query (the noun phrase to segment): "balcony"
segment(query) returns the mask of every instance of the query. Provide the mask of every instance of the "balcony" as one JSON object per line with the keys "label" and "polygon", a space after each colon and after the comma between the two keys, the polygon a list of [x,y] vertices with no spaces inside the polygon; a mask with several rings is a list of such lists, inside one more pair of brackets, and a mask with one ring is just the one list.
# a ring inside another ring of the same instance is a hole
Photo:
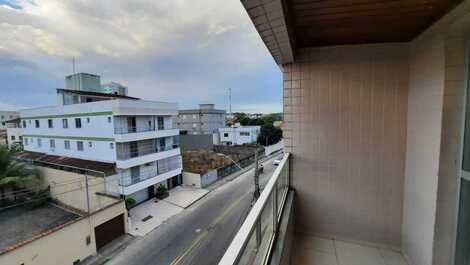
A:
{"label": "balcony", "polygon": [[114,137],[116,142],[120,142],[120,143],[136,141],[141,140],[146,140],[150,139],[167,137],[179,135],[179,129],[171,128],[162,128],[155,130],[155,128],[147,127],[124,127],[122,128],[115,128],[115,133]]}
{"label": "balcony", "polygon": [[151,139],[153,140],[148,140],[126,143],[119,143],[117,146],[117,159],[116,164],[118,168],[129,168],[152,162],[176,155],[180,155],[180,149],[178,144],[176,141],[170,142],[169,140],[166,144],[161,146],[157,144],[158,139]]}
{"label": "balcony", "polygon": [[349,241],[336,240],[332,238],[307,235],[295,233],[293,208],[294,210],[294,192],[290,187],[290,167],[291,161],[290,154],[286,154],[263,191],[260,197],[253,207],[218,265],[257,265],[266,264],[345,265],[407,265],[406,260],[397,249],[367,244],[359,244]]}

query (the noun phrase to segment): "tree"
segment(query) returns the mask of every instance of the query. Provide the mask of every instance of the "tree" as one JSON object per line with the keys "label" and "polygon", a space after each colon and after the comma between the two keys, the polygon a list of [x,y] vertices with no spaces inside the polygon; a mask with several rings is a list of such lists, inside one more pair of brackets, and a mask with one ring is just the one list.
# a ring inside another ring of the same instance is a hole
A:
{"label": "tree", "polygon": [[[40,186],[42,180],[40,176],[39,171],[35,169],[28,168],[26,164],[16,161],[14,157],[16,151],[8,149],[6,146],[0,146],[0,187],[1,197],[4,198],[4,191],[6,188],[10,188],[14,191],[36,188]],[[16,192],[15,194],[15,200],[16,198]]]}
{"label": "tree", "polygon": [[274,144],[278,142],[282,139],[282,130],[276,127],[275,127],[271,124],[265,124],[261,126],[261,130],[257,140],[258,143],[262,145],[266,146]]}

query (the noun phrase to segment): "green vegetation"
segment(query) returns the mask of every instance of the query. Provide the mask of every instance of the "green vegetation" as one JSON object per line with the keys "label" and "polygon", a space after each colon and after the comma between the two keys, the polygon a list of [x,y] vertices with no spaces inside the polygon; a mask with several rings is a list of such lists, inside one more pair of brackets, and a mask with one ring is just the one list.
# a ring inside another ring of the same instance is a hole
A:
{"label": "green vegetation", "polygon": [[261,126],[265,124],[272,124],[276,121],[281,121],[282,119],[282,113],[276,113],[268,114],[264,115],[259,118],[250,118],[248,114],[244,113],[236,112],[238,113],[234,113],[235,119],[234,123],[239,123],[243,126]]}
{"label": "green vegetation", "polygon": [[276,127],[275,127],[271,124],[265,124],[261,126],[261,131],[258,137],[257,142],[262,145],[266,146],[278,143],[282,138],[282,130]]}
{"label": "green vegetation", "polygon": [[125,201],[126,207],[127,209],[131,209],[134,205],[135,207],[136,202],[134,198],[130,197],[128,197],[128,199],[127,197]]}
{"label": "green vegetation", "polygon": [[14,157],[16,151],[8,149],[6,146],[0,146],[0,199],[5,200],[10,199],[5,196],[5,191],[8,190],[9,197],[13,197],[13,200],[16,200],[18,195],[35,193],[34,191],[41,187],[42,179],[38,170],[30,167],[23,163],[17,161]]}

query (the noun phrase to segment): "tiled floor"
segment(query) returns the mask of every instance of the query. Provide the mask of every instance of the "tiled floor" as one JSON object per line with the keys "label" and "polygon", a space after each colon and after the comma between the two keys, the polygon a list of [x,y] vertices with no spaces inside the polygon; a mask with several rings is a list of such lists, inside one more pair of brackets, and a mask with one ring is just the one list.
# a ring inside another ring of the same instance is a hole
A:
{"label": "tiled floor", "polygon": [[406,261],[400,253],[390,250],[377,248],[339,241],[315,237],[300,235],[296,235],[294,246],[294,251],[291,258],[291,265],[407,265]]}
{"label": "tiled floor", "polygon": [[191,187],[189,186],[179,186],[174,188],[169,191],[170,195],[166,198],[164,200],[175,205],[183,208],[187,208],[188,207],[198,200],[205,196],[209,191],[209,190]]}

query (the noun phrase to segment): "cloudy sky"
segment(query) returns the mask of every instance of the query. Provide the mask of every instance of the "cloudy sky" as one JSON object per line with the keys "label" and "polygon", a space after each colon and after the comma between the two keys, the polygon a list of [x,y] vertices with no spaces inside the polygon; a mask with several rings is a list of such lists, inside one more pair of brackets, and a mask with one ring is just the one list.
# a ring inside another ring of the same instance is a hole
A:
{"label": "cloudy sky", "polygon": [[239,0],[33,0],[0,0],[0,106],[32,107],[55,104],[55,88],[64,87],[63,77],[72,72],[72,58],[76,57],[76,71],[100,74],[103,82],[116,81],[128,86],[130,95],[155,100],[178,102],[181,108],[193,107],[200,103],[214,102],[219,108],[228,108],[228,88],[232,88],[232,103],[234,111],[258,112],[276,112],[282,110],[281,76],[280,71],[257,34]]}

